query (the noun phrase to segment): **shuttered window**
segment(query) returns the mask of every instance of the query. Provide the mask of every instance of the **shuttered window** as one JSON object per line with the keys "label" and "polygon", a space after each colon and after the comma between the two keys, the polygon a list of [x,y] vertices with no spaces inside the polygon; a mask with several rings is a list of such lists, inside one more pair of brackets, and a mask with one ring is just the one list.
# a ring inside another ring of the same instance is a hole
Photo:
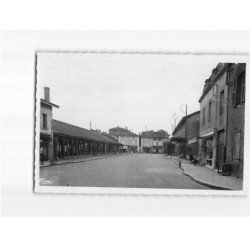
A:
{"label": "shuttered window", "polygon": [[233,87],[232,102],[234,108],[236,105],[236,94],[237,84],[237,80],[235,79],[233,83]]}
{"label": "shuttered window", "polygon": [[232,99],[234,108],[235,107],[245,102],[245,71],[241,73],[234,82],[233,88],[233,92]]}
{"label": "shuttered window", "polygon": [[242,79],[241,96],[241,102],[244,103],[245,101],[245,72],[241,73],[243,74]]}

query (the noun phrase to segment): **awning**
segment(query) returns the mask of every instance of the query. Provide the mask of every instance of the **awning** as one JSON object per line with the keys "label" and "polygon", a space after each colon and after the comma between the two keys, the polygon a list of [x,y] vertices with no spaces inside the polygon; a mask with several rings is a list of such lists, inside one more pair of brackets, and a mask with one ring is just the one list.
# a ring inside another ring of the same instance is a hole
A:
{"label": "awning", "polygon": [[198,139],[197,138],[193,138],[188,140],[188,144],[192,144],[198,142]]}

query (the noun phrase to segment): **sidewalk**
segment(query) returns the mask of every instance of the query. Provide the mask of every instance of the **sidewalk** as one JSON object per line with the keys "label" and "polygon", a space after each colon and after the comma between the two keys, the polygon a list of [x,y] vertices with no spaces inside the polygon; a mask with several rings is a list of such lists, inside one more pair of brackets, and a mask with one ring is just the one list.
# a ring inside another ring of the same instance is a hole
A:
{"label": "sidewalk", "polygon": [[[181,168],[184,174],[185,174],[197,182],[202,184],[211,188],[221,189],[232,190],[242,190],[243,186],[243,180],[237,178],[232,176],[223,176],[216,171],[207,167],[203,166],[199,166],[197,165],[195,166],[188,161],[189,160],[181,159]],[[176,156],[172,156],[171,160],[179,166],[179,164],[180,158]]]}
{"label": "sidewalk", "polygon": [[[127,153],[118,154],[120,153],[116,154],[102,154],[94,156],[95,155],[88,155],[77,157],[73,158],[75,157],[64,159],[62,159],[55,162],[55,165],[59,165],[71,163],[85,162],[88,161],[96,160],[104,158],[120,156],[127,155],[129,154]],[[51,163],[47,161],[40,165],[40,167],[44,167],[51,166]]]}

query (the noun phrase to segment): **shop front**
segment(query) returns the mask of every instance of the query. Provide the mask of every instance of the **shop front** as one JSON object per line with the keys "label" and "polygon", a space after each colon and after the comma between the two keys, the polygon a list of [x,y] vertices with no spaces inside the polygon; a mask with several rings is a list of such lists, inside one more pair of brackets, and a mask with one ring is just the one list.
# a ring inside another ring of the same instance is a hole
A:
{"label": "shop front", "polygon": [[210,133],[209,135],[200,137],[200,141],[199,146],[200,147],[199,151],[201,159],[201,162],[202,164],[208,166],[206,167],[214,168],[214,135]]}
{"label": "shop front", "polygon": [[198,156],[198,151],[199,147],[198,140],[197,138],[193,138],[193,139],[188,140],[187,147],[187,153],[190,157],[192,154],[192,156],[197,158]]}

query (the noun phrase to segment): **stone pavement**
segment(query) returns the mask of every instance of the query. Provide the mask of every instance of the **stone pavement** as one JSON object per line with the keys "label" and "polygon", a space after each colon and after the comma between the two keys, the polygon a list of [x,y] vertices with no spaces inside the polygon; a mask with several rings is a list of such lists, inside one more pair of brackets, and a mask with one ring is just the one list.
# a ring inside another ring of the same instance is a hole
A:
{"label": "stone pavement", "polygon": [[[82,162],[95,160],[110,157],[114,157],[118,156],[127,155],[128,153],[119,154],[119,153],[117,154],[106,154],[92,155],[88,155],[77,157],[73,157],[65,159],[62,159],[55,162],[55,165],[59,165],[63,164],[74,163]],[[45,167],[53,165],[50,163],[52,162],[46,161],[45,160],[43,164],[40,164],[40,167]]]}
{"label": "stone pavement", "polygon": [[[205,166],[201,166],[197,165],[195,166],[188,161],[189,160],[181,159],[181,164],[180,168],[182,169],[183,173],[187,175],[197,182],[207,186],[210,187],[219,189],[236,190],[242,190],[243,186],[243,180],[232,176],[223,176],[216,171]],[[179,167],[179,164],[180,158],[176,156],[172,156],[171,158],[173,162],[175,162]]]}

